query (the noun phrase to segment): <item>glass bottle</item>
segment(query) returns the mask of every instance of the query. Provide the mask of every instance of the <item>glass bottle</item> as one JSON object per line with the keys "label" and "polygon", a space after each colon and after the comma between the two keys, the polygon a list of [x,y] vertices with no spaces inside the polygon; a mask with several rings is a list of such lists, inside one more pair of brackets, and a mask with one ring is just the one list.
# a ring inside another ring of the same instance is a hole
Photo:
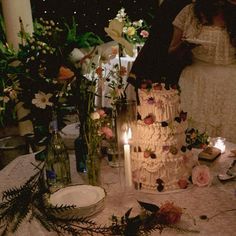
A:
{"label": "glass bottle", "polygon": [[55,112],[54,111],[52,121],[50,125],[51,131],[51,138],[48,145],[47,149],[47,153],[45,162],[45,166],[47,183],[49,187],[51,190],[55,190],[65,186],[71,183],[70,165],[69,156],[66,148],[62,138],[58,130],[57,117]]}

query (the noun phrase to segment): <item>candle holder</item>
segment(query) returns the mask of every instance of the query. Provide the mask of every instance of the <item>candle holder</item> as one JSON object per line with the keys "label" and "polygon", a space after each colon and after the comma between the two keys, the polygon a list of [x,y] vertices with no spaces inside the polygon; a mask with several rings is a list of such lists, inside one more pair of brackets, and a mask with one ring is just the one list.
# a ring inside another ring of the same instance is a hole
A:
{"label": "candle holder", "polygon": [[216,147],[217,148],[221,150],[221,153],[224,153],[226,148],[225,143],[226,139],[222,137],[217,137],[215,138],[211,138],[210,141],[210,146]]}

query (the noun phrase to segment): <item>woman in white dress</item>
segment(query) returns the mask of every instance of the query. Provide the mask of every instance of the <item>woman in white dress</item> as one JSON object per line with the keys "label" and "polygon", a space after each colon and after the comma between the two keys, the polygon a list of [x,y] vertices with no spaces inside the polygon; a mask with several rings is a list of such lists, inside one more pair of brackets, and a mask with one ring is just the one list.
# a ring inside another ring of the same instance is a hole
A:
{"label": "woman in white dress", "polygon": [[181,91],[181,101],[183,109],[188,112],[188,116],[192,122],[191,126],[196,128],[201,131],[205,131],[212,137],[220,136],[225,138],[229,141],[236,143],[236,24],[236,0],[196,0],[195,2],[186,6],[177,16],[173,22],[174,28],[173,36],[168,53],[172,54],[183,45],[183,40],[197,45],[192,50],[193,62],[183,70],[180,76],[179,83]]}

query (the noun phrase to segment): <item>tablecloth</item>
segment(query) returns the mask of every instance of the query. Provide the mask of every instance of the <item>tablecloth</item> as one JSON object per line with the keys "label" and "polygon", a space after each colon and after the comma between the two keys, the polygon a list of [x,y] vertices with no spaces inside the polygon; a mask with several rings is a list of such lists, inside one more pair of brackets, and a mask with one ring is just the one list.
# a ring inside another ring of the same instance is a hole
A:
{"label": "tablecloth", "polygon": [[[232,181],[224,183],[219,182],[216,176],[219,172],[224,172],[232,162],[233,158],[228,156],[231,149],[235,149],[236,145],[231,143],[226,143],[226,152],[216,159],[215,161],[208,164],[214,177],[212,185],[208,187],[199,187],[193,186],[187,189],[176,192],[149,194],[135,190],[128,190],[122,187],[119,168],[111,168],[105,158],[103,159],[102,170],[102,184],[107,194],[105,201],[105,209],[91,218],[99,224],[111,224],[110,219],[112,215],[122,216],[128,209],[133,208],[132,215],[138,214],[140,210],[137,200],[152,203],[159,205],[166,201],[170,201],[183,208],[185,213],[183,214],[181,222],[179,226],[189,229],[195,229],[201,232],[194,235],[211,236],[221,235],[228,236],[236,235],[236,211],[230,211],[236,208],[236,181]],[[29,155],[20,156],[10,163],[10,164],[0,171],[0,192],[9,188],[18,186],[24,183],[32,174],[35,171],[32,163],[36,164],[34,154],[27,154]],[[53,232],[49,232],[45,229],[34,219],[29,223],[26,219],[13,236],[38,236],[57,235]],[[75,157],[71,152],[70,157],[72,180],[73,183],[81,183],[81,176],[77,173],[75,165]],[[165,229],[161,234],[170,236],[178,234],[175,230]],[[212,219],[204,220],[200,219],[200,215],[205,215]],[[159,235],[159,231],[155,231],[151,235]],[[193,235],[193,233],[185,233],[185,235]],[[196,154],[200,150],[195,150]]]}

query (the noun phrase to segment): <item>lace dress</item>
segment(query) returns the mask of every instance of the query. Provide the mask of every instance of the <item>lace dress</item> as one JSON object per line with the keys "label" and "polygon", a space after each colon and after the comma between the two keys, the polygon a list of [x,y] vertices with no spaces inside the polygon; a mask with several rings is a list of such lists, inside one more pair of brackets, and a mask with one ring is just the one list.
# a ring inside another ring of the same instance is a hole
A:
{"label": "lace dress", "polygon": [[183,36],[196,42],[201,44],[201,45],[192,50],[193,54],[193,64],[185,68],[182,72],[180,77],[181,101],[183,109],[188,112],[188,116],[192,122],[190,125],[202,131],[206,131],[211,136],[221,136],[232,142],[236,143],[236,54],[235,56],[236,50],[230,43],[229,37],[225,28],[214,26],[202,26],[198,24],[193,12],[193,5],[191,4],[185,7],[177,16],[173,22],[173,25],[183,30]]}

